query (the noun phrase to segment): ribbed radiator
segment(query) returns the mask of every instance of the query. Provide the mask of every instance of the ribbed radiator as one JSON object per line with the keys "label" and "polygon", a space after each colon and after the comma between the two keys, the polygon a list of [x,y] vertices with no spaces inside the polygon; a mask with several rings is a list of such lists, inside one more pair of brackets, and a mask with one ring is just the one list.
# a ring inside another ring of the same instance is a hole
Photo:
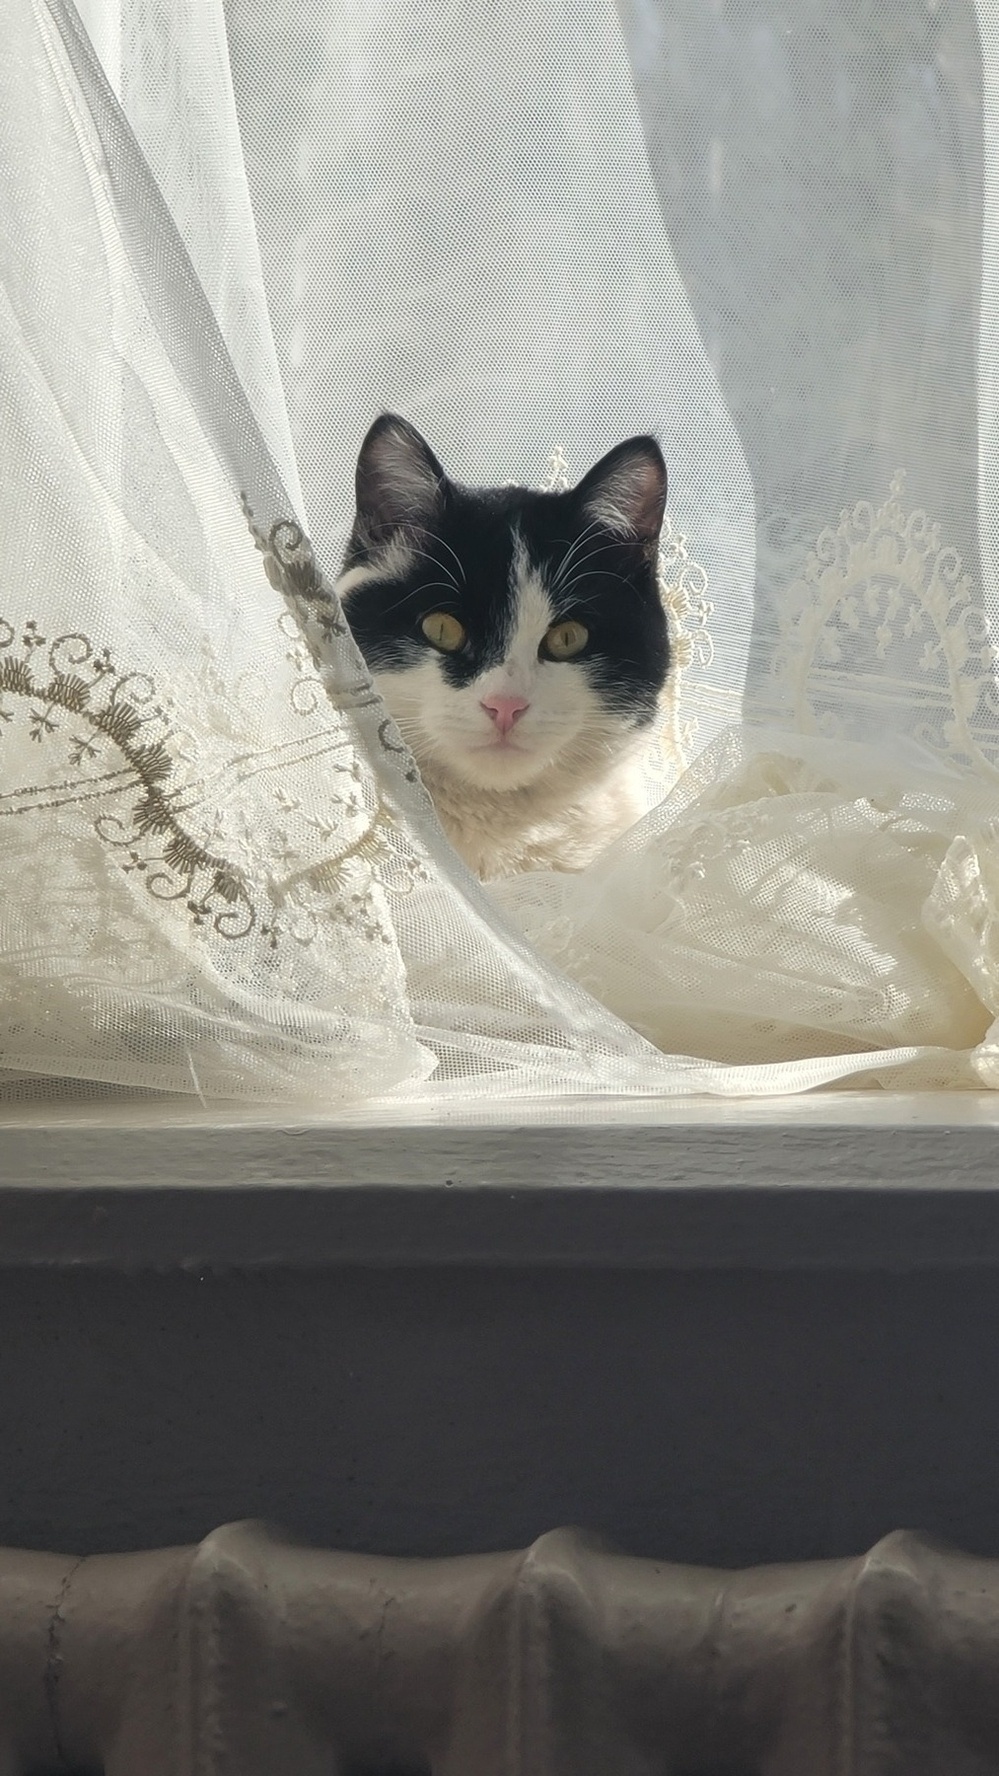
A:
{"label": "ribbed radiator", "polygon": [[574,1532],[554,1531],[523,1552],[420,1561],[320,1552],[288,1544],[252,1524],[218,1530],[198,1547],[83,1559],[8,1550],[0,1553],[0,1772],[5,1776],[103,1772],[107,1776],[471,1776],[981,1776],[999,1771],[999,1563],[936,1548],[905,1532],[889,1536],[863,1558],[726,1572],[623,1557]]}

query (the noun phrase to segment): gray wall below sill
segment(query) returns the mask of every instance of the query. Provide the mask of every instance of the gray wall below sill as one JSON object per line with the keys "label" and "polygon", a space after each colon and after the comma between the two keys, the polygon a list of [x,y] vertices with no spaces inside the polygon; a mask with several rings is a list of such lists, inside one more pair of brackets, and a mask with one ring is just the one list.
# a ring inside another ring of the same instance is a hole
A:
{"label": "gray wall below sill", "polygon": [[579,1522],[635,1553],[732,1566],[856,1553],[896,1526],[915,1527],[974,1551],[999,1553],[999,1132],[989,1099],[891,1119],[880,1102],[850,1119],[840,1106],[647,1120],[539,1121],[524,1127],[358,1127],[237,1120],[224,1127],[182,1116],[58,1115],[0,1125],[0,1543],[93,1552],[192,1542],[223,1521],[260,1516],[330,1548],[432,1554],[522,1546],[553,1525]]}

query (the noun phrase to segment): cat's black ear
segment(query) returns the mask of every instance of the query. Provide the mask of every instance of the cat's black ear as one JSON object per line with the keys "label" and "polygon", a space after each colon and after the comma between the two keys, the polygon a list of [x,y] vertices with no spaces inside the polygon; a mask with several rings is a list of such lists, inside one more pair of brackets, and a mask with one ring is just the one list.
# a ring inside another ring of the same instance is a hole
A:
{"label": "cat's black ear", "polygon": [[573,496],[590,522],[596,522],[623,537],[643,543],[653,543],[658,537],[663,521],[667,491],[667,472],[661,450],[652,435],[641,435],[628,440],[614,448],[594,466],[575,490]]}
{"label": "cat's black ear", "polygon": [[446,477],[443,469],[419,432],[407,420],[387,412],[374,422],[361,445],[356,472],[357,526],[370,541],[377,541],[400,529],[419,529],[429,527],[439,509]]}

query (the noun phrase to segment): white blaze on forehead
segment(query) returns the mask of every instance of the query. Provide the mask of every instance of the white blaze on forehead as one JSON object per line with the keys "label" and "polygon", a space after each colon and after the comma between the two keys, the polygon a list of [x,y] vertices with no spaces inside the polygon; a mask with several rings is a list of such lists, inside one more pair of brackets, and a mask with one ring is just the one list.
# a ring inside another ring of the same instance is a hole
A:
{"label": "white blaze on forehead", "polygon": [[375,581],[389,581],[402,579],[410,569],[414,559],[412,550],[403,539],[397,536],[387,544],[371,559],[346,570],[336,582],[334,589],[342,603],[360,586]]}
{"label": "white blaze on forehead", "polygon": [[553,622],[553,612],[543,574],[531,561],[521,536],[515,533],[510,574],[512,616],[503,662],[488,675],[492,688],[500,680],[507,681],[515,694],[527,695],[538,668],[538,650],[544,635]]}

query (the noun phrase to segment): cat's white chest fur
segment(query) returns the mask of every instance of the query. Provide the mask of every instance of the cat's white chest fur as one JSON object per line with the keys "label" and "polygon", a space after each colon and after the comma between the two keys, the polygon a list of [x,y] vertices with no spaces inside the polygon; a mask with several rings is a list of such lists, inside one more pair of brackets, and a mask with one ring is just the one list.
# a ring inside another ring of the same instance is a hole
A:
{"label": "cat's white chest fur", "polygon": [[584,868],[646,812],[641,776],[642,748],[632,757],[616,762],[612,768],[582,787],[576,774],[553,773],[551,780],[515,791],[470,791],[468,786],[427,764],[422,773],[450,842],[477,876],[487,882],[534,870],[577,871]]}

